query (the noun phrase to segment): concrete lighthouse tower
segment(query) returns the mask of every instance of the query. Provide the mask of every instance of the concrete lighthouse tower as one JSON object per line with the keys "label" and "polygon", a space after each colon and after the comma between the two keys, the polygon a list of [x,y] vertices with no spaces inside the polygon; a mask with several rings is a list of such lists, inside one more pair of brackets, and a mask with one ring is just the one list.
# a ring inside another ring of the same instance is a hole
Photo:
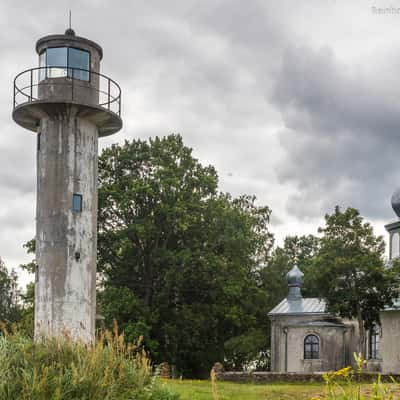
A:
{"label": "concrete lighthouse tower", "polygon": [[37,200],[36,223],[36,258],[38,267],[35,286],[35,337],[51,337],[67,334],[74,338],[88,342],[93,340],[95,331],[97,226],[97,194],[98,138],[115,133],[122,128],[120,114],[121,91],[117,83],[104,75],[100,74],[100,62],[103,55],[102,48],[93,41],[77,36],[71,28],[62,35],[52,35],[41,38],[36,44],[36,50],[39,56],[39,67],[26,70],[14,79],[14,100],[13,119],[19,125],[34,132],[37,136]]}

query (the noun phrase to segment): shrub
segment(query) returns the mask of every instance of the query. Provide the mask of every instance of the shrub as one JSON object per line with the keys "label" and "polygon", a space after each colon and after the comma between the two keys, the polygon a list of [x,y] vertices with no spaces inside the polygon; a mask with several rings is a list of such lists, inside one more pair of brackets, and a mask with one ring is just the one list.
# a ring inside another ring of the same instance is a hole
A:
{"label": "shrub", "polygon": [[138,400],[175,400],[180,398],[162,386],[156,376],[152,376],[150,363],[144,352],[137,346],[127,345],[124,341],[123,336],[107,332],[101,336],[93,347],[71,341],[67,337],[60,339],[53,339],[35,343],[30,339],[17,334],[6,334],[0,337],[0,400]]}

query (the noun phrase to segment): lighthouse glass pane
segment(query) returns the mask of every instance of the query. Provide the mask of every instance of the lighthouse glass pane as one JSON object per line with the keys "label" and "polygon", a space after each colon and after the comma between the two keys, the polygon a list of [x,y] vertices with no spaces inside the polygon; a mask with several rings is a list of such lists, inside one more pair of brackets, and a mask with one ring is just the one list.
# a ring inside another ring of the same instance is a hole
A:
{"label": "lighthouse glass pane", "polygon": [[52,68],[47,68],[47,77],[50,78],[65,77],[67,74],[67,65],[68,59],[67,48],[58,48],[47,48],[47,66]]}
{"label": "lighthouse glass pane", "polygon": [[46,77],[46,68],[45,70],[46,64],[46,51],[43,51],[39,56],[39,68],[40,66],[39,74],[39,80],[41,81],[45,79]]}
{"label": "lighthouse glass pane", "polygon": [[88,81],[90,80],[89,73],[89,53],[90,52],[74,48],[68,48],[68,66],[69,68],[68,75],[76,79]]}

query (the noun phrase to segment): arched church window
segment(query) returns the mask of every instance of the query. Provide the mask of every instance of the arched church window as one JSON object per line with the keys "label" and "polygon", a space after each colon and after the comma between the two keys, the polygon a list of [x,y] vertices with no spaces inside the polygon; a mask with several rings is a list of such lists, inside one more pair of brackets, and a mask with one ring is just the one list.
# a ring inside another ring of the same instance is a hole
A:
{"label": "arched church window", "polygon": [[380,331],[380,329],[379,325],[375,324],[374,325],[370,330],[369,341],[369,358],[372,359],[379,359],[380,355],[379,354]]}
{"label": "arched church window", "polygon": [[305,336],[307,337],[304,340],[304,359],[319,359],[319,338],[315,335],[310,334],[312,335]]}

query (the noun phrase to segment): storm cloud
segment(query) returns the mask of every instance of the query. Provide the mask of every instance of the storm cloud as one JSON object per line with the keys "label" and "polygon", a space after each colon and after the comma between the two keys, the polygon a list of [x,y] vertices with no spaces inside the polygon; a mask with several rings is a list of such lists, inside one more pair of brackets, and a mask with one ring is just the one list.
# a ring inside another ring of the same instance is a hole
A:
{"label": "storm cloud", "polygon": [[283,182],[290,181],[299,188],[299,193],[290,196],[288,210],[298,216],[307,218],[320,215],[321,211],[331,209],[336,203],[359,208],[370,218],[388,217],[391,209],[382,206],[382,198],[387,198],[399,182],[399,170],[398,166],[400,138],[400,104],[398,100],[400,95],[400,87],[396,84],[397,70],[391,70],[392,76],[376,76],[374,70],[364,66],[356,65],[347,66],[335,59],[334,52],[328,47],[315,51],[305,47],[288,49],[283,56],[282,68],[277,78],[273,100],[282,114],[285,126],[280,135],[280,142],[286,152],[286,156],[276,169],[279,179]]}

